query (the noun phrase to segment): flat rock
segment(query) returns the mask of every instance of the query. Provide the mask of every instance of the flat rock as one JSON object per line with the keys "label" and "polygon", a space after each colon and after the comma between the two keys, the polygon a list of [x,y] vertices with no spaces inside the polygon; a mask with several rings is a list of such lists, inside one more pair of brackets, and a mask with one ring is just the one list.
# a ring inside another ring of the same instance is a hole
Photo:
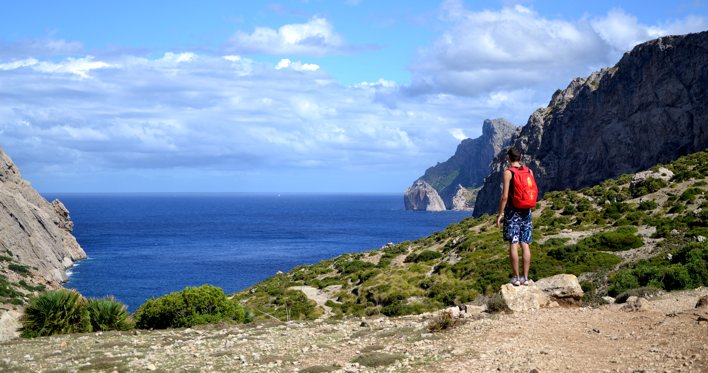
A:
{"label": "flat rock", "polygon": [[580,285],[576,276],[571,274],[560,274],[550,277],[541,279],[536,282],[535,285],[550,297],[561,302],[566,302],[570,300],[575,301],[580,301],[582,298],[584,293]]}

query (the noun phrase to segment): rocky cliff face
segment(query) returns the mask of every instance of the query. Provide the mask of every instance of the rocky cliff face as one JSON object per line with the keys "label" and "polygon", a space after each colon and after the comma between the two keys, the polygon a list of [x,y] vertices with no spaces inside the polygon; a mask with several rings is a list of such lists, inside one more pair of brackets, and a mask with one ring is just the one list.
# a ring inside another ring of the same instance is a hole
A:
{"label": "rocky cliff face", "polygon": [[[444,202],[444,209],[451,209],[462,210],[471,208],[470,203],[474,195],[471,190],[479,187],[489,172],[489,166],[495,155],[509,144],[511,137],[517,131],[517,127],[503,119],[484,120],[482,135],[475,139],[465,139],[459,144],[455,153],[450,159],[427,169],[424,175],[414,183],[414,187],[418,181],[422,181],[429,185]],[[417,189],[411,187],[406,193],[404,200],[409,200],[408,192],[420,193]],[[435,200],[435,196],[428,199]],[[426,208],[417,208],[423,210]]]}
{"label": "rocky cliff face", "polygon": [[[555,190],[583,188],[622,174],[635,172],[708,147],[708,46],[708,32],[681,36],[668,36],[638,45],[613,67],[596,72],[587,77],[574,79],[567,88],[554,94],[548,107],[539,109],[531,115],[527,123],[511,142],[525,154],[524,161],[534,171],[541,193]],[[506,166],[503,152],[497,155],[492,165],[492,173],[486,178],[475,205],[475,216],[496,212],[501,182],[501,171]]]}
{"label": "rocky cliff face", "polygon": [[412,186],[408,188],[404,195],[404,202],[406,210],[423,211],[445,211],[445,205],[435,189],[423,180],[419,179],[414,182]]}
{"label": "rocky cliff face", "polygon": [[[0,148],[0,253],[5,259],[0,261],[0,270],[9,281],[14,283],[24,280],[27,284],[42,285],[48,288],[55,288],[68,279],[64,270],[73,265],[75,261],[86,257],[85,253],[71,233],[73,225],[67,210],[59,200],[49,203],[21,177],[20,172],[5,152]],[[14,271],[8,268],[13,262],[16,266],[25,266],[27,271]]]}

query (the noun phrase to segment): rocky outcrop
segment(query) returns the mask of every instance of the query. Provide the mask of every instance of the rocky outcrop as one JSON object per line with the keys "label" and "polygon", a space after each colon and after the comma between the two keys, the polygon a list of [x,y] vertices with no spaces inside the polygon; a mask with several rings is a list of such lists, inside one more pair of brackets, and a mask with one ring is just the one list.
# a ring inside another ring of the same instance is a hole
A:
{"label": "rocky outcrop", "polygon": [[44,280],[44,285],[55,287],[67,280],[65,269],[71,266],[75,261],[86,257],[85,253],[71,233],[73,225],[67,210],[59,200],[49,203],[21,177],[19,171],[7,154],[0,148],[0,233],[0,253],[10,256],[14,260],[32,269],[32,275]]}
{"label": "rocky outcrop", "polygon": [[550,298],[540,288],[533,286],[514,286],[511,284],[506,284],[501,287],[501,295],[508,309],[514,312],[522,312],[536,310],[543,307],[548,307],[552,304]]}
{"label": "rocky outcrop", "polygon": [[505,119],[486,119],[483,124],[481,136],[475,139],[465,139],[458,146],[454,155],[446,161],[427,169],[424,175],[419,179],[430,185],[440,197],[444,203],[445,209],[462,210],[472,209],[476,190],[488,174],[490,164],[496,154],[509,144],[512,136],[519,129]]}
{"label": "rocky outcrop", "polygon": [[552,299],[564,304],[579,304],[581,301],[584,294],[576,276],[571,274],[561,274],[541,279],[536,282],[535,286],[539,288]]}
{"label": "rocky outcrop", "polygon": [[[638,45],[614,66],[594,73],[588,77],[574,79],[566,89],[555,92],[548,106],[533,113],[519,134],[513,138],[512,144],[525,154],[524,162],[533,170],[541,193],[557,190],[583,188],[613,177],[649,168],[655,164],[669,162],[683,155],[702,150],[708,146],[708,31],[682,36],[668,36]],[[485,180],[475,205],[475,216],[496,212],[505,157],[499,152],[494,160],[491,173]]]}
{"label": "rocky outcrop", "polygon": [[404,202],[406,210],[423,211],[442,211],[446,210],[445,205],[435,189],[425,181],[419,179],[414,182],[412,186],[408,188],[404,195]]}

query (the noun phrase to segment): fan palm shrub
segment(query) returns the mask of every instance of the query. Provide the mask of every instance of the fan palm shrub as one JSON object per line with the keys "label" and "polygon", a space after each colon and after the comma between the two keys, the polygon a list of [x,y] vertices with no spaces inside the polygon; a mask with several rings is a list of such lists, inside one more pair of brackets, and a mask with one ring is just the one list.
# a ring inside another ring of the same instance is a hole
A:
{"label": "fan palm shrub", "polygon": [[44,292],[31,299],[29,304],[21,320],[22,324],[21,335],[24,337],[35,337],[91,331],[91,325],[85,299],[76,291],[63,289],[54,291]]}
{"label": "fan palm shrub", "polygon": [[93,331],[124,330],[130,329],[130,324],[128,321],[128,316],[127,307],[112,297],[106,297],[108,298],[96,299],[88,299],[87,309]]}

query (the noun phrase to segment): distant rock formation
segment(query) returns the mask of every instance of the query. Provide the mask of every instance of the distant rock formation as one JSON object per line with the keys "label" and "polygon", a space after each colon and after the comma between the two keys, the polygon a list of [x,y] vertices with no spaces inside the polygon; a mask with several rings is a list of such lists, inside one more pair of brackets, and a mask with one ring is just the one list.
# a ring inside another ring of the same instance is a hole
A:
{"label": "distant rock formation", "polygon": [[[421,181],[430,186],[432,190],[441,198],[444,204],[444,209],[461,210],[471,209],[476,190],[482,183],[484,179],[489,173],[489,166],[495,155],[509,144],[513,134],[519,129],[505,119],[486,119],[483,124],[481,136],[475,139],[465,139],[458,146],[454,155],[446,161],[435,166],[428,168],[423,176],[414,182],[413,186],[409,188],[404,197],[404,201],[410,200],[409,192],[418,194],[422,191],[415,186]],[[406,202],[406,209],[431,211],[424,205],[410,205],[417,208],[409,208],[408,202]],[[437,201],[436,197],[432,195],[426,200]]]}
{"label": "distant rock formation", "polygon": [[[613,67],[600,70],[587,77],[574,79],[565,90],[557,90],[547,107],[539,109],[533,113],[519,135],[514,136],[511,143],[525,154],[523,162],[533,170],[541,193],[557,190],[583,188],[613,177],[649,168],[655,164],[669,162],[677,157],[708,148],[708,31],[680,36],[667,36],[638,45]],[[498,153],[492,165],[492,172],[485,180],[476,201],[474,216],[496,212],[501,184],[501,172],[504,166],[505,154]]]}
{"label": "distant rock formation", "polygon": [[445,205],[435,189],[426,182],[421,179],[419,179],[414,182],[412,186],[408,188],[404,195],[404,202],[406,210],[423,211],[442,211],[446,210]]}
{"label": "distant rock formation", "polygon": [[[29,283],[42,284],[49,288],[58,288],[62,282],[67,281],[66,269],[72,266],[75,261],[86,257],[85,253],[71,233],[73,225],[66,207],[58,200],[49,203],[21,177],[20,172],[6,153],[0,148],[0,254],[10,258],[14,261],[30,268],[31,276],[22,279]],[[9,270],[6,277],[11,277],[16,274]]]}

